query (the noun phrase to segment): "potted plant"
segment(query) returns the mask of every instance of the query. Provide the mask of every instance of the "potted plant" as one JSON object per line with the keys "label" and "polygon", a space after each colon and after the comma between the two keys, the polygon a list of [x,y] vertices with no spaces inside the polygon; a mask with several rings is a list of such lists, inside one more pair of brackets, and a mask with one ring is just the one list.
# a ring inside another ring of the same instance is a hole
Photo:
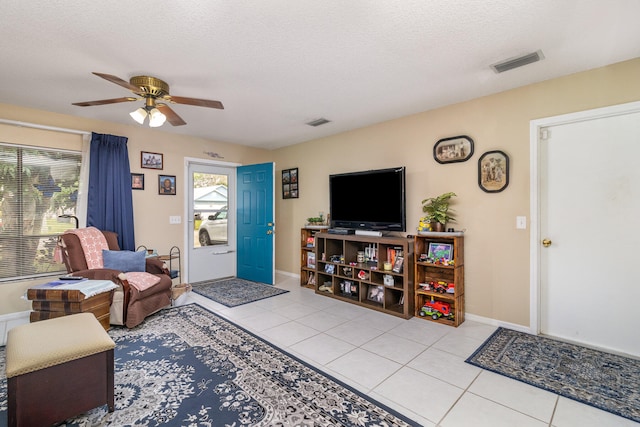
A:
{"label": "potted plant", "polygon": [[317,217],[313,217],[307,218],[307,221],[309,225],[316,226],[320,226],[324,225],[324,218],[322,214],[321,214]]}
{"label": "potted plant", "polygon": [[449,208],[450,198],[456,196],[456,194],[452,192],[448,192],[435,197],[429,198],[422,200],[422,210],[426,213],[425,221],[430,223],[433,231],[444,231],[446,222],[454,222],[455,218],[451,214]]}

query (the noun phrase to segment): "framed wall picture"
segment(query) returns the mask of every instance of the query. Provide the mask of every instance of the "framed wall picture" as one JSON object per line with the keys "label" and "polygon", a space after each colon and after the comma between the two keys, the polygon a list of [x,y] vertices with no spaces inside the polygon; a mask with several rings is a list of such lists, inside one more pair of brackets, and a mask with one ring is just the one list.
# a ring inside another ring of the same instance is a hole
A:
{"label": "framed wall picture", "polygon": [[131,188],[134,190],[144,190],[144,174],[135,173],[131,173]]}
{"label": "framed wall picture", "polygon": [[478,184],[482,190],[488,193],[495,193],[503,191],[509,185],[509,157],[503,151],[497,150],[485,152],[478,161]]}
{"label": "framed wall picture", "polygon": [[159,175],[158,190],[160,195],[176,195],[176,176],[166,175]]}
{"label": "framed wall picture", "polygon": [[156,153],[141,151],[141,167],[144,168],[162,170],[163,168],[163,155],[160,153]]}
{"label": "framed wall picture", "polygon": [[453,245],[449,244],[434,242],[430,242],[427,255],[429,259],[449,261],[453,260]]}
{"label": "framed wall picture", "polygon": [[297,198],[299,197],[298,168],[293,168],[289,169],[282,169],[282,191],[283,199]]}
{"label": "framed wall picture", "polygon": [[469,159],[474,154],[474,141],[468,136],[463,135],[441,139],[437,141],[433,148],[433,154],[434,158],[437,162],[442,164],[459,162],[463,162]]}

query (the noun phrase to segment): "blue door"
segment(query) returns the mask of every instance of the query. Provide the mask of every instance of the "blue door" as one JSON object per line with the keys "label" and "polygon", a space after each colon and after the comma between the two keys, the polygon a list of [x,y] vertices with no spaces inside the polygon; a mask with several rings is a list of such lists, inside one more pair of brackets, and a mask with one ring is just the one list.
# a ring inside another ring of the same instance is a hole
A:
{"label": "blue door", "polygon": [[238,167],[236,183],[237,187],[237,277],[249,280],[273,285],[275,283],[274,268],[274,163],[269,163]]}

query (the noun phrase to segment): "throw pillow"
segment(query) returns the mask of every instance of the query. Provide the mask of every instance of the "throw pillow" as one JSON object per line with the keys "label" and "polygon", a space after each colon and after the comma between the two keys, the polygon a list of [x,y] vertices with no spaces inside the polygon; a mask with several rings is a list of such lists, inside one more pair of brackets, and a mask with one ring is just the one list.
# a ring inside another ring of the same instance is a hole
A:
{"label": "throw pillow", "polygon": [[102,250],[103,258],[103,262],[104,268],[108,268],[118,270],[124,272],[145,272],[145,251],[118,251]]}

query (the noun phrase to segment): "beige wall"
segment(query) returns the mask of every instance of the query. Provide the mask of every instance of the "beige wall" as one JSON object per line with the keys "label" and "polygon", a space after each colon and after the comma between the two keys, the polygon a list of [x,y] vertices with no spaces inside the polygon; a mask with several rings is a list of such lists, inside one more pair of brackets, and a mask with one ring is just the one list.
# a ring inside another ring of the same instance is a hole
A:
{"label": "beige wall", "polygon": [[[328,210],[328,174],[398,166],[407,167],[407,210],[408,234],[414,233],[421,213],[421,200],[449,191],[458,193],[452,204],[457,213],[456,229],[465,229],[465,281],[466,311],[476,315],[522,325],[529,325],[529,230],[516,230],[515,225],[516,216],[529,216],[530,155],[529,126],[531,120],[577,111],[640,100],[640,59],[631,61],[540,83],[399,119],[278,150],[274,153],[277,170],[299,167],[300,198],[283,200],[278,192],[277,226],[277,269],[293,272],[299,272],[299,228],[303,226],[306,218]],[[484,193],[477,185],[477,162],[482,153],[495,149],[504,150],[510,157],[510,184],[502,193]],[[468,162],[443,165],[434,161],[432,153],[434,143],[439,139],[457,135],[468,135],[475,141],[475,153]],[[354,188],[354,203],[367,203],[373,209],[385,200],[360,200]]]}
{"label": "beige wall", "polygon": [[[133,191],[133,198],[136,246],[143,244],[148,247],[157,249],[159,253],[168,253],[171,246],[176,245],[184,251],[186,242],[183,232],[183,224],[169,225],[169,216],[180,215],[184,223],[184,157],[210,159],[204,152],[215,152],[225,158],[221,161],[248,164],[269,161],[273,154],[269,151],[229,144],[220,143],[215,141],[172,134],[136,125],[122,125],[27,109],[0,103],[0,119],[12,120],[84,131],[118,135],[127,137],[131,169],[132,173],[145,173],[145,191]],[[0,127],[0,141],[5,142],[51,146],[69,149],[80,149],[80,138],[56,132],[29,129],[5,125]],[[41,283],[47,280],[0,283],[0,315],[30,309],[30,303],[21,298],[25,290],[34,283]],[[177,196],[162,196],[157,193],[157,174],[177,175]],[[140,151],[163,153],[164,167],[162,171],[141,169]],[[78,145],[74,147],[71,140],[75,140]]]}
{"label": "beige wall", "polygon": [[[421,200],[450,190],[458,194],[453,203],[458,219],[456,228],[465,229],[466,309],[468,313],[522,325],[529,324],[529,230],[515,230],[515,217],[520,214],[529,217],[529,122],[535,119],[610,105],[640,100],[640,58],[631,61],[540,83],[482,98],[273,151],[266,151],[166,133],[139,126],[126,126],[31,110],[0,104],[0,118],[124,136],[128,137],[132,171],[145,173],[145,191],[134,191],[136,241],[165,253],[173,244],[185,248],[182,225],[168,225],[169,215],[183,215],[184,197],[181,190],[184,157],[207,158],[203,151],[217,152],[227,161],[245,164],[276,161],[276,269],[296,274],[299,272],[299,230],[306,218],[328,210],[328,175],[332,173],[400,166],[407,166],[407,210],[408,234],[413,234],[421,213]],[[495,194],[484,193],[477,185],[477,160],[483,152],[499,148],[511,156],[510,184],[504,192]],[[438,139],[462,134],[470,136],[475,142],[475,153],[468,162],[443,165],[436,163],[432,154],[433,145]],[[158,196],[155,184],[157,172],[139,168],[141,150],[164,153],[164,174],[178,176],[178,196]],[[20,298],[30,282],[0,284],[0,314],[29,310],[30,304]],[[280,169],[299,167],[300,199],[281,200]],[[368,204],[373,208],[384,200],[359,200],[354,190],[354,201]],[[6,136],[0,127],[0,141]]]}

